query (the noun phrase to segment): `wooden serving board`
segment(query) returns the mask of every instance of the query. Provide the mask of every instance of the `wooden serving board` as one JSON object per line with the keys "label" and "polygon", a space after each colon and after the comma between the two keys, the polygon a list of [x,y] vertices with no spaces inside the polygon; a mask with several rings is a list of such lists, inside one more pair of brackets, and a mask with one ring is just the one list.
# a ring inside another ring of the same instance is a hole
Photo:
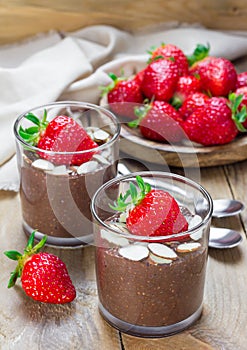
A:
{"label": "wooden serving board", "polygon": [[125,124],[121,124],[121,133],[120,150],[126,154],[144,161],[159,164],[165,164],[176,167],[206,167],[230,164],[247,159],[247,135],[243,135],[239,136],[230,143],[224,145],[205,147],[197,145],[190,146],[184,145],[172,145],[148,140],[142,137],[138,129],[131,129]]}

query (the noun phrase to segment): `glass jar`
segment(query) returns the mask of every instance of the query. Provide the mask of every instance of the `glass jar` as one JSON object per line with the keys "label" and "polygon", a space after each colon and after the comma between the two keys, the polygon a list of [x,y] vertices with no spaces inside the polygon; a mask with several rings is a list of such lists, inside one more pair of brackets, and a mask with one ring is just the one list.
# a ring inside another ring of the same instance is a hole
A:
{"label": "glass jar", "polygon": [[[95,221],[94,229],[96,250],[96,273],[100,312],[107,322],[121,331],[135,336],[152,337],[158,337],[167,336],[185,329],[198,319],[202,311],[208,247],[209,232],[212,213],[212,199],[206,190],[198,184],[184,177],[170,173],[149,171],[136,173],[112,180],[103,185],[94,195],[92,203],[92,211]],[[116,222],[114,212],[109,205],[113,205],[121,193],[125,193],[131,183],[136,185],[136,175],[141,176],[152,188],[162,190],[174,197],[189,224],[185,232],[162,236],[151,236],[134,235],[126,230],[126,225],[121,222]]]}

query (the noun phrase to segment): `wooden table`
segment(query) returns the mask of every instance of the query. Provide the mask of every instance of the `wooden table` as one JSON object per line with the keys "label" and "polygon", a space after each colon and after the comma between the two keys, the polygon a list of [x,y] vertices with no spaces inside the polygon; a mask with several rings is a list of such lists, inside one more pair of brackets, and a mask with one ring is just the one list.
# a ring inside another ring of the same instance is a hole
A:
{"label": "wooden table", "polygon": [[[55,349],[64,350],[80,349],[87,350],[161,350],[202,350],[206,349],[247,350],[247,336],[246,328],[247,320],[247,252],[246,233],[247,211],[243,211],[240,216],[224,219],[217,219],[213,224],[229,227],[240,231],[245,239],[239,247],[226,250],[220,250],[210,249],[209,255],[203,313],[199,321],[187,330],[179,334],[170,337],[157,339],[145,339],[129,336],[121,333],[108,325],[99,315],[97,307],[97,293],[94,268],[94,248],[89,246],[81,249],[54,249],[47,246],[46,250],[60,256],[66,264],[77,290],[77,297],[75,301],[66,305],[48,305],[33,301],[24,294],[19,285],[9,290],[7,288],[8,276],[15,266],[15,262],[10,261],[3,255],[4,251],[14,248],[22,250],[27,240],[21,228],[21,216],[19,194],[1,191],[0,196],[0,215],[1,219],[0,234],[1,244],[0,249],[1,279],[0,290],[0,346],[1,350],[14,349],[51,350]],[[247,160],[233,165],[201,169],[201,184],[209,191],[213,198],[235,198],[247,203],[247,194],[246,190],[247,182]],[[173,172],[182,172],[178,169],[172,169]],[[132,170],[137,167],[132,165]]]}

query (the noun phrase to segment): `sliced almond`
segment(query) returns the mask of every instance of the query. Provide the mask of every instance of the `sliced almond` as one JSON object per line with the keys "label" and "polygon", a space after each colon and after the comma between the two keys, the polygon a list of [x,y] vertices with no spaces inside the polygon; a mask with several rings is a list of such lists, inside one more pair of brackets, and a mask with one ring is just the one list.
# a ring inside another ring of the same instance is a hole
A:
{"label": "sliced almond", "polygon": [[151,253],[150,254],[149,256],[151,260],[157,264],[169,264],[173,262],[173,260],[160,257]]}
{"label": "sliced almond", "polygon": [[122,223],[126,223],[127,215],[127,213],[126,212],[122,212],[119,217],[119,221]]}
{"label": "sliced almond", "polygon": [[197,215],[193,216],[189,222],[188,228],[191,229],[195,228],[194,227],[199,225],[202,221],[202,220],[201,216]]}
{"label": "sliced almond", "polygon": [[98,167],[98,162],[94,161],[89,161],[87,162],[82,164],[78,167],[77,172],[80,176],[80,174],[84,174],[89,173],[95,171]]}
{"label": "sliced almond", "polygon": [[[189,222],[189,229],[192,229],[197,226],[202,222],[202,218],[198,215],[195,215]],[[202,229],[198,229],[189,236],[195,241],[197,241],[202,238],[203,232],[203,230]]]}
{"label": "sliced almond", "polygon": [[129,241],[126,238],[119,236],[118,235],[103,229],[101,231],[101,237],[106,240],[110,243],[112,243],[118,246],[124,247],[125,246],[129,245]]}
{"label": "sliced almond", "polygon": [[33,167],[48,171],[50,171],[54,169],[54,164],[53,164],[50,162],[44,159],[38,159],[36,160],[32,163],[32,165]]}
{"label": "sliced almond", "polygon": [[132,245],[134,244],[123,247],[119,249],[119,254],[123,257],[129,260],[136,261],[140,261],[148,257],[149,255],[149,251],[147,247],[140,245]]}
{"label": "sliced almond", "polygon": [[106,165],[110,164],[108,160],[104,157],[102,155],[96,154],[93,156],[93,159],[97,160],[98,162],[103,164]]}
{"label": "sliced almond", "polygon": [[177,251],[177,252],[181,253],[185,253],[194,251],[201,247],[201,244],[197,242],[192,242],[188,243],[185,243],[178,245],[176,249]]}
{"label": "sliced almond", "polygon": [[101,129],[98,129],[98,130],[94,132],[94,140],[97,141],[106,141],[109,137],[110,135],[105,131]]}
{"label": "sliced almond", "polygon": [[160,243],[151,243],[147,245],[149,249],[153,254],[163,258],[167,258],[173,260],[177,259],[177,254],[172,249],[165,245]]}
{"label": "sliced almond", "polygon": [[106,224],[108,224],[108,226],[112,227],[112,228],[117,230],[122,233],[129,233],[129,232],[125,224],[126,223],[116,222],[111,222]]}
{"label": "sliced almond", "polygon": [[68,171],[65,165],[61,165],[61,166],[54,167],[53,171],[52,169],[52,174],[57,175],[67,175],[68,173]]}

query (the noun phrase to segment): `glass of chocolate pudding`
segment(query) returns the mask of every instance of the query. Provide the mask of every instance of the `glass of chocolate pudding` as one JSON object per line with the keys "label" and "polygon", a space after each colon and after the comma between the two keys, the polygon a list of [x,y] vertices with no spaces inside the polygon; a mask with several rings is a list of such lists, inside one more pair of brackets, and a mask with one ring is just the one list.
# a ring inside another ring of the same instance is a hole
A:
{"label": "glass of chocolate pudding", "polygon": [[[93,239],[93,228],[90,207],[91,199],[98,188],[103,184],[116,176],[117,172],[117,164],[119,153],[119,141],[120,125],[114,115],[106,109],[88,103],[67,101],[53,103],[34,108],[25,112],[19,116],[14,125],[20,181],[20,195],[22,211],[24,232],[29,236],[36,229],[35,238],[39,240],[47,234],[47,244],[60,247],[76,247],[91,243]],[[45,130],[40,131],[36,140],[34,136],[30,137],[26,134],[36,131],[38,123],[44,124],[44,119],[47,126]],[[63,119],[74,119],[68,123],[74,126],[63,127]],[[61,131],[56,130],[56,124],[59,118]],[[93,148],[87,149],[88,141]],[[86,146],[82,145],[86,138]],[[46,139],[41,141],[45,134]]]}
{"label": "glass of chocolate pudding", "polygon": [[[93,198],[91,208],[94,219],[94,235],[96,250],[96,271],[99,302],[99,310],[104,319],[114,327],[128,334],[144,337],[164,337],[181,331],[193,324],[200,316],[202,311],[210,225],[212,213],[212,199],[206,190],[198,184],[187,178],[171,173],[146,171],[132,174],[111,180],[99,188]],[[140,176],[144,182],[146,186],[152,193],[149,198],[138,200],[136,206],[130,204],[132,197],[127,195],[130,188],[134,198],[138,198],[140,190],[137,180]],[[157,221],[165,212],[167,217],[157,226]],[[118,211],[124,201],[128,204],[123,212]],[[151,209],[150,200],[155,209]],[[162,194],[160,199],[157,193]],[[134,221],[139,214],[139,219]]]}

